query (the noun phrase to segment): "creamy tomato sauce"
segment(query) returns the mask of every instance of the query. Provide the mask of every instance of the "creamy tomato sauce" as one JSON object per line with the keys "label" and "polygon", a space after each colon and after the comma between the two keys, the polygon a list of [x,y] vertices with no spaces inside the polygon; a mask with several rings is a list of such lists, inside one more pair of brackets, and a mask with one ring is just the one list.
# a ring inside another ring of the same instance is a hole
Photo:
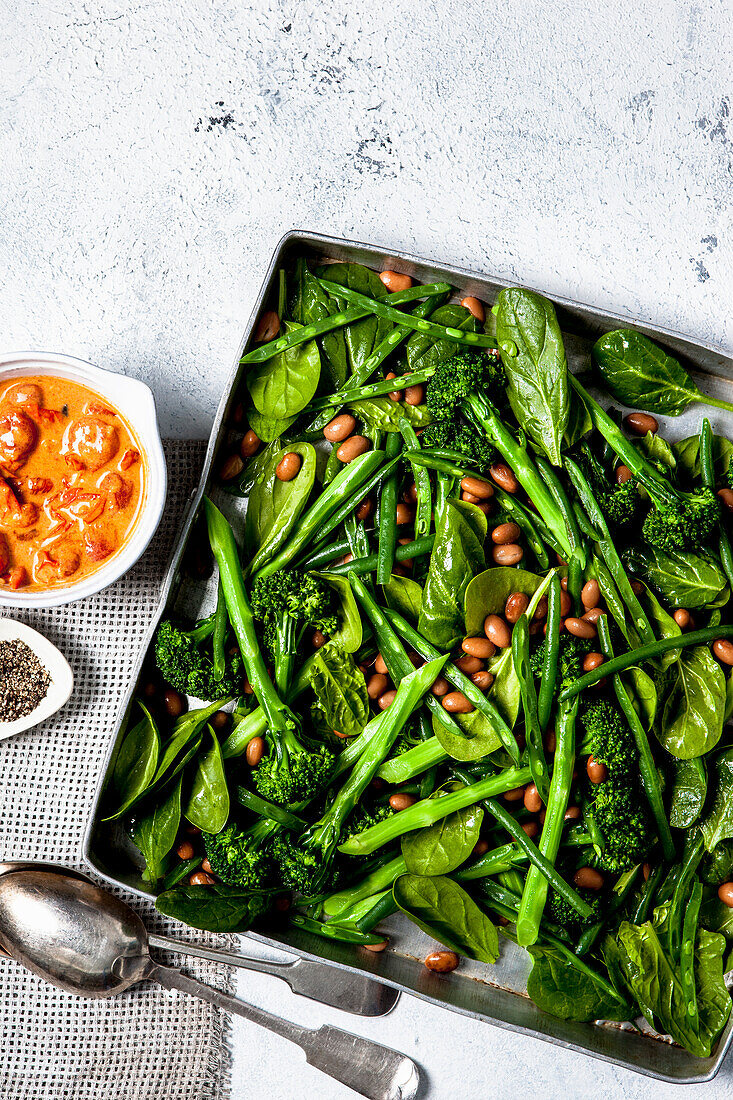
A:
{"label": "creamy tomato sauce", "polygon": [[75,583],[94,572],[118,551],[134,526],[144,487],[144,460],[137,441],[121,414],[91,389],[70,380],[46,375],[27,377],[0,384],[0,588],[40,590]]}

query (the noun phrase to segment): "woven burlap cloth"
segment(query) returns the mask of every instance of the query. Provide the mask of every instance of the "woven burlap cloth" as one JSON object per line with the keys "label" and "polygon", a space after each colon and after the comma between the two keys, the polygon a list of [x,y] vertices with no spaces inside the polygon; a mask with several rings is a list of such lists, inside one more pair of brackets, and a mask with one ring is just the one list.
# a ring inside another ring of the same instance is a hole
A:
{"label": "woven burlap cloth", "polygon": [[[13,616],[39,630],[60,648],[74,669],[75,685],[72,699],[53,720],[27,733],[0,743],[0,859],[42,859],[86,870],[81,853],[83,835],[115,723],[120,700],[133,671],[142,640],[158,605],[161,584],[185,503],[198,480],[205,445],[194,441],[168,444],[169,498],[162,525],[143,559],[127,576],[95,597],[57,609],[24,613],[0,606],[0,617]],[[7,1100],[216,1100],[229,1094],[224,1014],[203,1002],[147,983],[111,1000],[84,1000],[48,985],[4,957],[0,961],[0,1099]],[[143,902],[131,901],[150,929],[201,942],[215,942],[203,932],[188,932],[180,923],[167,923]],[[225,968],[176,956],[186,970],[221,988],[229,988],[232,973]]]}

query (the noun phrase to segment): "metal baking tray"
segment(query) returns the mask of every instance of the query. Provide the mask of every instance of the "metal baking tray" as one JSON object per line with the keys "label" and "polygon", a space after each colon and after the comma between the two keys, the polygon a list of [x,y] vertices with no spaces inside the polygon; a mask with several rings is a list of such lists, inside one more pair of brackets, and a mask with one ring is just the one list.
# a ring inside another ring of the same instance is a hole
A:
{"label": "metal baking tray", "polygon": [[[422,962],[427,946],[426,937],[402,916],[392,917],[390,949],[379,955],[336,942],[329,942],[296,929],[250,936],[272,947],[324,961],[349,972],[366,974],[430,1002],[523,1035],[546,1041],[658,1079],[680,1084],[708,1081],[717,1073],[733,1037],[733,1016],[709,1058],[698,1059],[664,1038],[638,1032],[627,1025],[582,1023],[561,1020],[541,1012],[525,994],[530,957],[506,940],[499,963],[492,967],[467,961],[448,977],[430,973]],[[82,851],[88,864],[108,882],[142,896],[151,896],[140,875],[140,857],[118,826],[98,820],[101,794],[155,627],[164,613],[208,614],[216,600],[213,582],[192,582],[181,569],[186,546],[204,493],[210,491],[231,517],[243,511],[243,502],[220,491],[211,481],[211,470],[219,449],[227,445],[227,423],[241,379],[240,358],[247,348],[263,305],[277,302],[277,271],[291,266],[299,254],[313,261],[355,261],[378,270],[391,268],[410,275],[423,284],[445,279],[462,292],[490,303],[506,282],[372,246],[293,230],[279,241],[248,322],[212,429],[201,479],[184,520],[163,589],[159,612],[146,637],[141,638],[136,674],[121,702]],[[554,296],[571,367],[586,363],[591,345],[602,332],[622,324],[648,334],[683,361],[693,373],[703,377],[709,392],[733,400],[733,359],[712,347],[693,343],[672,332],[634,324],[628,319]],[[713,421],[733,434],[733,420],[713,411]],[[682,437],[693,413],[674,421],[675,435]]]}

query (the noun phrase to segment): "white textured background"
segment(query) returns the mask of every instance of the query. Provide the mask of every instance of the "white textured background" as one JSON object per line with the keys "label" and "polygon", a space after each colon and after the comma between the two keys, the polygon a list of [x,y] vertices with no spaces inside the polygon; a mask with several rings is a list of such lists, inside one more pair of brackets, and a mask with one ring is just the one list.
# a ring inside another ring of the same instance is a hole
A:
{"label": "white textured background", "polygon": [[[732,139],[731,0],[522,0],[464,1],[244,0],[0,0],[0,347],[61,350],[146,379],[155,388],[165,434],[205,436],[271,250],[283,230],[295,226],[356,238],[500,275],[670,327],[729,351],[733,349],[731,209]],[[495,1096],[674,1098],[680,1088],[662,1085],[402,999],[396,1013],[363,1029],[414,1054],[427,1069],[430,1100]],[[344,1100],[349,1093],[304,1067],[297,1051],[255,1029],[236,1025],[235,1100],[296,1100],[307,1095]],[[319,1020],[321,1014],[293,1003],[281,983],[249,977],[244,985],[267,1005]],[[728,1094],[733,1066],[700,1091],[711,1100]]]}

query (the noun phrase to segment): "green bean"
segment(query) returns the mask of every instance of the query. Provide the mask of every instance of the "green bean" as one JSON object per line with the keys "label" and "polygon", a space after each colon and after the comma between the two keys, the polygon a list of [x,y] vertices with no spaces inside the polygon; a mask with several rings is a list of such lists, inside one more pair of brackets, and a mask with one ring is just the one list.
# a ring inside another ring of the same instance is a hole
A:
{"label": "green bean", "polygon": [[396,391],[402,391],[412,386],[423,384],[431,378],[435,371],[435,366],[403,375],[390,379],[383,380],[352,389],[349,393],[342,390],[330,395],[315,399],[310,404],[307,411],[319,411],[341,405],[345,402],[353,402],[372,399],[381,396],[385,396]]}
{"label": "green bean", "polygon": [[399,325],[408,327],[436,339],[473,347],[480,347],[496,350],[496,341],[492,338],[478,333],[441,325],[400,312],[383,300],[373,299],[350,288],[321,278],[318,283],[333,297],[342,298],[351,301],[379,317]]}
{"label": "green bean", "polygon": [[353,836],[339,846],[339,851],[348,855],[367,855],[408,832],[425,827],[445,818],[449,814],[526,783],[530,777],[529,769],[512,767],[502,772],[452,792],[420,801],[405,809]]}
{"label": "green bean", "polygon": [[330,917],[337,917],[348,910],[359,901],[391,888],[396,878],[407,871],[404,857],[400,855],[393,858],[369,874],[354,886],[329,895],[323,902],[323,912]]}
{"label": "green bean", "polygon": [[[565,814],[567,810],[575,760],[575,724],[578,706],[577,699],[559,707],[557,725],[557,743],[551,782],[546,803],[546,813],[538,848],[543,855],[554,866],[559,851]],[[519,945],[528,946],[536,942],[547,897],[548,883],[536,866],[531,866],[527,872],[517,923],[517,934]]]}
{"label": "green bean", "polygon": [[429,768],[446,760],[448,756],[436,738],[432,737],[429,741],[422,742],[398,757],[386,761],[380,768],[377,775],[390,784],[400,784],[424,772]]}
{"label": "green bean", "polygon": [[[335,414],[336,407],[354,399],[354,391],[365,383],[386,358],[411,334],[412,329],[401,327],[392,330],[361,365],[357,367],[334,397],[339,396],[339,401],[319,413],[309,426],[309,431],[320,432]],[[417,306],[412,312],[415,317],[427,317],[450,296],[450,288],[445,294],[432,296]]]}
{"label": "green bean", "polygon": [[[414,530],[416,539],[430,534],[432,523],[432,494],[429,474],[425,468],[414,463],[410,463],[416,488],[417,502]],[[418,438],[413,427],[405,418],[401,418],[398,424],[406,450],[421,450]]]}
{"label": "green bean", "polygon": [[[322,541],[338,525],[353,506],[351,502],[356,494],[368,491],[365,486],[367,479],[373,479],[374,472],[383,473],[386,467],[380,471],[384,458],[384,452],[372,450],[357,457],[342,468],[300,520],[295,530],[277,555],[257,573],[257,577],[270,576],[290,563],[307,545],[315,534],[320,535]],[[333,518],[340,515],[337,523]],[[344,500],[347,506],[343,507]]]}
{"label": "green bean", "polygon": [[699,832],[688,845],[683,858],[682,869],[676,884],[669,908],[668,919],[668,939],[670,952],[675,962],[679,962],[683,932],[684,912],[689,896],[690,886],[704,853],[703,835]]}
{"label": "green bean", "polygon": [[[402,678],[413,671],[413,666],[400,640],[388,620],[384,609],[379,606],[356,574],[352,572],[348,574],[354,595],[371,622],[380,652],[393,682],[397,685]],[[460,726],[442,706],[436,697],[429,693],[424,698],[425,704],[442,725],[454,736],[464,736]]]}
{"label": "green bean", "polygon": [[[399,460],[395,459],[376,470],[367,481],[357,486],[346,498],[332,513],[318,529],[320,537],[314,546],[310,548],[310,553],[318,552],[334,530],[342,524],[346,518],[366,496],[370,494],[390,473]],[[307,537],[302,534],[302,525],[305,521],[301,520],[301,524],[296,530],[296,535],[292,537],[290,541],[298,541],[298,552],[303,548],[303,544],[307,541]],[[384,451],[372,451],[366,453],[384,455]],[[358,458],[344,468],[347,470],[357,462]],[[289,544],[287,542],[279,558],[287,551]],[[317,499],[312,510],[317,509],[319,501]],[[305,518],[309,521],[310,511]],[[336,478],[331,485],[336,486]],[[282,562],[277,568],[282,568]]]}
{"label": "green bean", "polygon": [[202,862],[203,856],[199,855],[187,860],[179,861],[177,860],[174,866],[165,875],[159,888],[161,893],[168,890],[183,880],[188,878],[191,874],[199,868]]}
{"label": "green bean", "polygon": [[[395,561],[400,562],[427,555],[431,553],[434,543],[435,535],[426,535],[408,544],[395,546]],[[374,552],[365,557],[357,559],[351,562],[334,566],[327,570],[337,575],[345,575],[351,572],[361,575],[372,572],[377,568],[378,554]],[[311,563],[312,559],[308,559],[303,566],[307,568],[315,568]],[[336,556],[342,551],[337,551],[332,556]],[[346,545],[343,552],[350,548]]]}
{"label": "green bean", "polygon": [[[481,804],[513,838],[516,843],[527,856],[531,863],[538,868],[555,890],[586,920],[592,915],[592,910],[587,904],[557,871],[552,864],[526,834],[517,820],[493,797],[489,796],[482,799]],[[462,769],[453,766],[452,770],[455,776],[465,782],[465,775]],[[524,784],[531,776],[528,768],[521,769],[528,778],[516,783],[517,787]],[[409,811],[401,811],[402,815]]]}
{"label": "green bean", "polygon": [[[632,703],[621,677],[617,674],[613,678],[613,685],[619,705],[633,734],[639,756],[639,769],[643,788],[655,820],[665,859],[672,861],[675,856],[675,847],[666,814],[659,776],[647,734]],[[603,654],[608,661],[614,656],[609,625],[604,615],[598,619],[597,628]]]}
{"label": "green bean", "polygon": [[[480,710],[490,722],[515,763],[518,763],[521,753],[513,733],[494,704],[465,674],[449,661],[443,669],[443,677],[464,694],[476,709]],[[440,651],[429,642],[399,613],[391,609],[384,609],[384,613],[390,623],[401,637],[426,661],[440,655]]]}
{"label": "green bean", "polygon": [[[712,433],[709,419],[704,419],[700,439],[700,461],[703,485],[714,491],[715,487],[715,480],[712,447]],[[728,534],[721,522],[719,530],[718,549],[720,560],[729,583],[733,589],[733,551]]]}
{"label": "green bean", "polygon": [[331,543],[325,546],[320,550],[312,554],[303,561],[302,566],[304,569],[315,570],[321,570],[327,567],[328,563],[335,559],[343,556],[351,551],[351,539],[347,536]]}
{"label": "green bean", "polygon": [[454,877],[460,881],[470,881],[490,876],[505,870],[509,870],[515,863],[527,861],[527,856],[513,843],[506,843],[489,851],[469,865],[461,868],[454,873]]}
{"label": "green bean", "polygon": [[687,1014],[692,1022],[692,1026],[696,1031],[698,1024],[698,1006],[694,972],[695,954],[698,920],[702,901],[703,887],[701,882],[696,881],[693,886],[688,904],[684,916],[683,932],[680,950],[680,980],[687,1004]]}
{"label": "green bean", "polygon": [[218,681],[223,679],[226,668],[226,661],[224,649],[229,623],[227,608],[221,581],[218,582],[217,601],[212,642],[213,654],[213,669],[214,679]]}
{"label": "green bean", "polygon": [[580,598],[582,571],[585,566],[585,552],[575,511],[568,498],[564,488],[554,471],[539,455],[535,460],[537,468],[565,522],[570,549],[568,590],[577,608]]}
{"label": "green bean", "polygon": [[[391,578],[397,537],[396,514],[398,487],[398,473],[396,467],[382,485],[380,497],[378,553],[376,576],[376,584],[387,585]],[[387,461],[395,459],[401,454],[402,438],[398,433],[391,433],[388,437],[385,450]]]}
{"label": "green bean", "polygon": [[[247,364],[264,362],[289,349],[370,315],[371,310],[363,305],[338,312],[311,324],[296,329],[245,354],[240,360],[240,364]],[[448,284],[433,284],[424,286],[417,286],[389,295],[385,300],[391,303],[390,307],[411,302],[417,299],[442,295],[451,290]],[[401,319],[402,314],[394,310]]]}
{"label": "green bean", "polygon": [[636,908],[631,917],[632,923],[639,925],[645,922],[653,908],[657,888],[664,873],[665,867],[664,863],[659,863],[652,870],[647,881],[642,889],[642,893]]}
{"label": "green bean", "polygon": [[546,623],[545,648],[542,674],[537,703],[538,719],[542,733],[547,729],[551,712],[557,676],[559,649],[559,631],[561,615],[561,603],[562,589],[559,575],[555,573],[552,578],[548,592],[548,611]]}
{"label": "green bean", "polygon": [[538,719],[536,690],[529,660],[529,621],[526,614],[522,614],[513,629],[511,638],[513,663],[516,675],[519,682],[525,721],[525,733],[529,764],[533,780],[543,802],[547,803],[549,791],[549,777],[542,739],[542,733]]}
{"label": "green bean", "polygon": [[295,927],[330,940],[335,940],[363,945],[371,945],[383,942],[384,938],[369,932],[362,932],[356,926],[350,927],[333,922],[323,922],[292,912],[289,916],[289,920]]}
{"label": "green bean", "polygon": [[655,638],[654,632],[644,611],[633,590],[612,538],[605,518],[594,498],[585,476],[574,461],[566,456],[565,467],[591,522],[596,528],[600,536],[597,544],[604,561],[626,605],[630,610],[642,642],[651,643]]}
{"label": "green bean", "polygon": [[581,677],[572,684],[562,690],[559,697],[562,700],[578,694],[605,677],[611,676],[630,667],[668,652],[702,644],[707,644],[718,638],[727,638],[733,636],[733,624],[723,624],[716,626],[704,628],[674,637],[663,638],[637,648],[614,658]]}

